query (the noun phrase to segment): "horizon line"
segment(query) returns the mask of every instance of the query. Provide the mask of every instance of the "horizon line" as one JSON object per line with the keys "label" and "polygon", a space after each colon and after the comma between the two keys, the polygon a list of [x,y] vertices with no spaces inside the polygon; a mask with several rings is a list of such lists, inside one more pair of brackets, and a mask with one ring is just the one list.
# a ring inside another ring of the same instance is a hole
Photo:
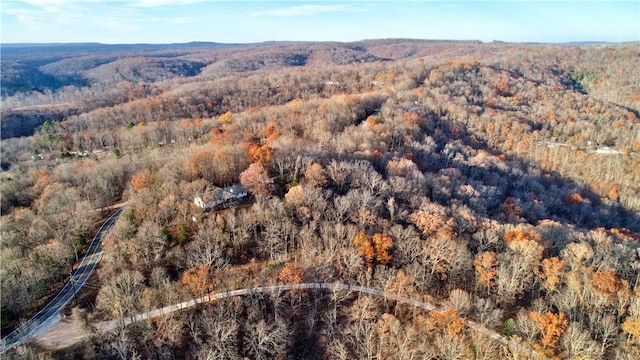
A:
{"label": "horizon line", "polygon": [[446,42],[476,42],[484,44],[496,43],[515,44],[611,44],[634,43],[640,42],[640,40],[624,41],[581,40],[575,40],[559,42],[557,41],[510,41],[498,40],[484,41],[477,39],[440,39],[406,38],[400,37],[398,38],[372,38],[350,41],[326,40],[271,40],[255,42],[222,42],[198,40],[184,42],[154,43],[156,42],[109,43],[88,41],[74,42],[4,42],[0,41],[0,45],[25,46],[43,46],[66,45],[94,45],[117,46],[130,46],[137,45],[142,46],[146,45],[157,46],[185,45],[198,44],[235,45],[255,45],[275,43],[312,43],[316,44],[325,43],[339,43],[346,44],[373,41],[392,40]]}

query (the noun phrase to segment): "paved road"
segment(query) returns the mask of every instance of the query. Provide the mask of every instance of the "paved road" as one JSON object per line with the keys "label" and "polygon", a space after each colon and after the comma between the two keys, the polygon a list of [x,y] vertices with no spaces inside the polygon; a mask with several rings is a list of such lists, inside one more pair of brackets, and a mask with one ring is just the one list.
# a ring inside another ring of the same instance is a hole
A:
{"label": "paved road", "polygon": [[[3,339],[0,354],[11,348],[45,333],[49,328],[59,320],[59,315],[64,306],[70,302],[75,294],[85,283],[99,262],[102,252],[102,239],[110,231],[122,209],[121,207],[105,221],[96,234],[80,265],[72,275],[72,279],[63,288],[46,306],[30,319]],[[97,328],[104,332],[139,321],[155,317],[195,306],[199,304],[236,296],[243,296],[258,293],[270,293],[275,294],[286,291],[297,290],[311,290],[315,289],[335,291],[339,290],[363,293],[410,305],[429,311],[442,311],[440,307],[403,296],[387,293],[379,289],[339,283],[305,283],[301,284],[264,286],[228,291],[210,295],[142,313],[128,318],[113,320],[97,324]],[[525,354],[534,359],[549,359],[544,355],[534,351],[525,344],[511,340],[488,328],[471,320],[464,320],[467,326],[497,342],[509,347],[513,351],[521,354]]]}
{"label": "paved road", "polygon": [[[276,294],[280,292],[295,290],[306,290],[321,289],[333,291],[337,290],[358,292],[406,304],[429,311],[443,311],[443,308],[403,296],[387,293],[379,289],[370,288],[361,286],[338,283],[301,283],[303,284],[265,286],[241,289],[218,293],[191,300],[142,313],[123,319],[113,320],[98,324],[97,328],[102,331],[110,331],[126,325],[195,306],[199,304],[236,296],[243,296],[258,293],[269,293]],[[493,330],[471,320],[464,319],[465,325],[489,338],[510,348],[513,352],[527,356],[532,359],[550,359],[544,355],[535,351],[525,343],[518,342],[505,337]]]}
{"label": "paved road", "polygon": [[70,279],[52,300],[48,303],[36,314],[4,338],[2,340],[0,354],[15,346],[27,341],[44,332],[59,319],[60,312],[73,298],[75,294],[85,283],[90,276],[100,260],[102,253],[102,241],[104,236],[110,231],[122,209],[122,207],[113,213],[103,224],[99,229],[93,239],[84,257],[78,267],[71,275]]}

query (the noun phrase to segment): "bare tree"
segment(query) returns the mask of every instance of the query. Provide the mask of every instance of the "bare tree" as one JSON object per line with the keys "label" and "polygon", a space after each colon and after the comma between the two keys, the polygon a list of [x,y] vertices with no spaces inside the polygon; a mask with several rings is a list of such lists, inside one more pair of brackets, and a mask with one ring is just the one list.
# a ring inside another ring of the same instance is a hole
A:
{"label": "bare tree", "polygon": [[227,234],[221,229],[217,228],[213,222],[208,217],[195,235],[193,240],[187,247],[187,263],[188,267],[194,267],[200,265],[208,265],[218,269],[225,268],[229,263],[229,259],[227,255],[227,248],[229,240]]}
{"label": "bare tree", "polygon": [[461,289],[455,289],[450,292],[449,297],[449,301],[450,307],[456,310],[460,315],[465,317],[469,315],[472,307],[472,303],[471,296],[465,291]]}
{"label": "bare tree", "polygon": [[502,309],[497,308],[493,302],[489,299],[483,298],[477,298],[474,304],[474,312],[479,322],[483,324],[489,328],[494,328],[500,324],[502,320],[503,313]]}
{"label": "bare tree", "polygon": [[243,338],[245,347],[248,354],[256,359],[269,359],[285,355],[286,345],[288,342],[288,335],[285,324],[278,322],[268,323],[264,320],[260,320],[256,323],[252,324],[246,324],[245,330],[246,332]]}
{"label": "bare tree", "polygon": [[128,270],[125,270],[105,284],[98,294],[96,302],[97,307],[108,314],[117,318],[136,313],[139,308],[139,300],[144,284],[144,278],[141,273]]}
{"label": "bare tree", "polygon": [[569,358],[578,358],[601,359],[603,356],[602,347],[598,346],[597,342],[592,339],[588,331],[584,330],[578,323],[572,323],[571,322],[562,336],[561,341],[561,348],[566,352],[565,356]]}

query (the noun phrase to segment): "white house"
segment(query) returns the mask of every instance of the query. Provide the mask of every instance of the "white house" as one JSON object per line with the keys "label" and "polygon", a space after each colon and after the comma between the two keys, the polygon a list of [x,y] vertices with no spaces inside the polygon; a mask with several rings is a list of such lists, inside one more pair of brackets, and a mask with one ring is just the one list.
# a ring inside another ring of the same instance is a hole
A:
{"label": "white house", "polygon": [[235,184],[231,186],[223,188],[216,188],[212,190],[194,197],[194,204],[199,207],[207,211],[219,206],[227,204],[240,199],[244,198],[249,195],[247,191],[241,184]]}
{"label": "white house", "polygon": [[604,147],[596,149],[596,154],[612,154],[616,155],[618,154],[622,154],[622,151],[620,150],[608,147]]}

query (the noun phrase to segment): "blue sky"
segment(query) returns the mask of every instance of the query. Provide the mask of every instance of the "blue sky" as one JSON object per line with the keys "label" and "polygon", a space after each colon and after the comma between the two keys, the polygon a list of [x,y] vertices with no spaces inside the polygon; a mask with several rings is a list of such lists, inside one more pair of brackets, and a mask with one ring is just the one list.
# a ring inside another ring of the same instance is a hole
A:
{"label": "blue sky", "polygon": [[204,41],[235,43],[270,41],[350,41],[379,38],[459,39],[540,42],[599,41],[640,41],[640,0],[616,1],[452,1],[225,1],[201,0],[1,0],[1,27],[0,42],[5,43],[32,42],[173,43]]}

